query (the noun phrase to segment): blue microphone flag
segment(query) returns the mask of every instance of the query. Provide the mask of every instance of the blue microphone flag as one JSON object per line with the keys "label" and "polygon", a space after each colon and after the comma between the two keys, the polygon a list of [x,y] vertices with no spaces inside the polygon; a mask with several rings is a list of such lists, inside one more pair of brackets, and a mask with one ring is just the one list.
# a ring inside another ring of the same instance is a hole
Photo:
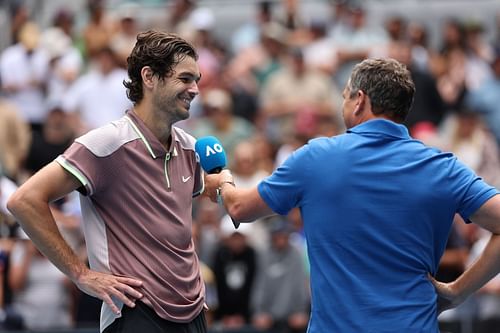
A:
{"label": "blue microphone flag", "polygon": [[207,136],[198,139],[195,144],[195,150],[198,155],[202,167],[208,174],[218,173],[225,167],[227,163],[226,156],[225,152],[221,144],[218,139],[213,136]]}
{"label": "blue microphone flag", "polygon": [[[209,174],[213,174],[218,173],[222,171],[226,165],[226,155],[221,143],[220,143],[218,139],[213,136],[207,136],[198,139],[195,144],[195,151],[199,159],[202,168]],[[231,219],[236,229],[239,227],[239,223]]]}

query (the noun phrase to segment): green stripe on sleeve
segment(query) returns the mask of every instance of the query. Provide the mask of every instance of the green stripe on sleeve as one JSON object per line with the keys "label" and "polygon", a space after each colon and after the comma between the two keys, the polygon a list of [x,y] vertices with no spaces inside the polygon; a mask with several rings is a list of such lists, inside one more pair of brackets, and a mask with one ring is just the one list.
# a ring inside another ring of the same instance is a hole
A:
{"label": "green stripe on sleeve", "polygon": [[86,177],[77,169],[70,164],[61,156],[58,156],[55,161],[58,163],[66,170],[74,176],[81,182],[83,186],[88,187],[90,183]]}

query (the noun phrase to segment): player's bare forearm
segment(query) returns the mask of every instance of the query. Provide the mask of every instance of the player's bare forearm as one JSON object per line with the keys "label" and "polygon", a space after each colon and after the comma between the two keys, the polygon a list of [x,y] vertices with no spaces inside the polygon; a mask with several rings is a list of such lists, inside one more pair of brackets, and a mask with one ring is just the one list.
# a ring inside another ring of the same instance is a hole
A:
{"label": "player's bare forearm", "polygon": [[[49,165],[27,181],[13,194],[8,203],[8,207],[27,234],[36,246],[53,264],[74,281],[78,279],[79,275],[87,269],[86,265],[80,261],[76,255],[61,235],[59,231],[49,206],[50,202],[78,187],[77,181],[66,177],[63,170],[57,170],[61,167],[57,165]],[[58,184],[60,188],[54,188]],[[63,177],[61,182],[61,174]]]}
{"label": "player's bare forearm", "polygon": [[78,257],[60,234],[50,208],[50,202],[76,189],[81,185],[78,180],[68,173],[55,162],[54,161],[31,178],[16,191],[9,200],[8,208],[20,223],[24,230],[36,246],[52,263],[72,280],[81,290],[90,295],[101,299],[117,314],[121,311],[113,301],[113,296],[131,308],[135,305],[135,300],[144,296],[138,290],[142,285],[142,281],[131,277],[116,276],[90,270]]}

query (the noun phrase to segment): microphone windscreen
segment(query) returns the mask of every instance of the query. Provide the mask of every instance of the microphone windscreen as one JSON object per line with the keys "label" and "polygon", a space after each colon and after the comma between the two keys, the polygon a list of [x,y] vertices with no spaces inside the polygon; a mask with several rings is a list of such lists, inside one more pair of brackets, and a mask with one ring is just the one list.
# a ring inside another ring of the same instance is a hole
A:
{"label": "microphone windscreen", "polygon": [[226,166],[226,155],[224,150],[221,144],[218,139],[213,136],[207,136],[198,139],[195,144],[195,150],[199,159],[201,165],[204,170],[209,174],[218,173]]}

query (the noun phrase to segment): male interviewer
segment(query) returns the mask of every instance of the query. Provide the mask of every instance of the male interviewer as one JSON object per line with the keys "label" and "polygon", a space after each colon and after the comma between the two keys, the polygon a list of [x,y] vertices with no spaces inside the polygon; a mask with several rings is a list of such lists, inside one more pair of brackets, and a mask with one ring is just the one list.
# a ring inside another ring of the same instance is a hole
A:
{"label": "male interviewer", "polygon": [[[394,59],[370,59],[360,63],[355,67],[343,92],[343,115],[347,132],[336,137],[315,139],[293,153],[274,173],[252,189],[238,189],[233,186],[231,173],[227,170],[206,177],[205,191],[215,202],[217,193],[231,216],[235,221],[248,222],[265,215],[286,214],[294,207],[299,207],[303,218],[311,269],[312,308],[308,332],[439,332],[437,316],[445,308],[457,305],[500,271],[500,197],[496,189],[488,185],[449,153],[443,153],[411,138],[402,123],[411,107],[415,88],[408,70]],[[444,250],[455,212],[493,233],[491,240],[480,258],[455,282],[445,285],[432,279]]]}

